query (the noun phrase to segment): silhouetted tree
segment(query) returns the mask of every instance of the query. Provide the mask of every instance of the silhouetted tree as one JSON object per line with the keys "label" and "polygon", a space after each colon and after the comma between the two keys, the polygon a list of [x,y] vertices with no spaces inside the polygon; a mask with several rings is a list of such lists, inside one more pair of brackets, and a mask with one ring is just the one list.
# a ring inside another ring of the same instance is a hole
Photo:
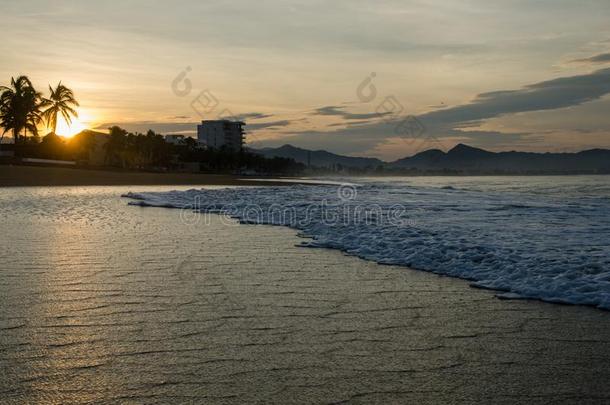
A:
{"label": "silhouetted tree", "polygon": [[145,134],[135,133],[129,133],[124,129],[115,126],[109,129],[109,138],[106,144],[106,160],[109,165],[116,165],[125,168],[165,167],[170,163],[173,151],[172,146],[166,142],[164,137],[150,130]]}
{"label": "silhouetted tree", "polygon": [[50,86],[49,85],[50,97],[42,100],[42,106],[47,108],[42,114],[47,123],[47,126],[51,128],[52,132],[55,133],[57,125],[57,117],[60,113],[69,125],[72,121],[72,117],[78,117],[78,113],[74,108],[79,106],[79,105],[74,96],[73,91],[59,82],[55,89]]}
{"label": "silhouetted tree", "polygon": [[27,76],[20,76],[16,79],[11,77],[11,83],[9,87],[5,86],[0,86],[0,125],[3,129],[3,135],[8,131],[12,131],[15,145],[20,142],[22,130],[25,139],[29,130],[35,137],[38,133],[37,126],[41,119],[42,95],[35,90],[31,82]]}
{"label": "silhouetted tree", "polygon": [[127,131],[117,126],[109,127],[109,138],[105,146],[106,154],[105,159],[107,164],[114,165],[118,165],[121,167],[125,167],[125,151],[127,143]]}
{"label": "silhouetted tree", "polygon": [[188,136],[184,138],[184,144],[187,148],[190,151],[194,151],[200,148],[197,140],[191,137]]}

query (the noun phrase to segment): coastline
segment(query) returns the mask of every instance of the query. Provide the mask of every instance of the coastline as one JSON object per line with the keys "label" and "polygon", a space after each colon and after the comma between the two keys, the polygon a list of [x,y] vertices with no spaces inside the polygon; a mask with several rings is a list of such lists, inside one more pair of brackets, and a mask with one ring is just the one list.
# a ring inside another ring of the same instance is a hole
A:
{"label": "coastline", "polygon": [[260,181],[256,179],[249,180],[240,176],[225,174],[186,173],[160,173],[76,168],[48,166],[6,165],[0,164],[0,187],[29,187],[52,186],[112,186],[187,185],[199,186],[208,185],[244,186],[277,185],[285,185],[286,182],[264,179]]}

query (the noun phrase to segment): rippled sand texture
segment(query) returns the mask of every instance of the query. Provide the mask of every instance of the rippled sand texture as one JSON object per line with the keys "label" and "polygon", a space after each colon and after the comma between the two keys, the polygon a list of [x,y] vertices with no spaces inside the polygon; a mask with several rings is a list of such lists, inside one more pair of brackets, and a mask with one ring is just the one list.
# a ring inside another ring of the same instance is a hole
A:
{"label": "rippled sand texture", "polygon": [[500,301],[491,292],[471,289],[466,282],[390,266],[380,266],[332,251],[298,248],[294,231],[277,227],[224,225],[214,216],[209,224],[182,225],[178,210],[130,207],[117,196],[129,190],[141,191],[147,188],[93,188],[0,189],[0,260],[0,401],[8,403],[38,402],[47,403],[105,402],[112,403],[335,403],[374,403],[563,402],[602,403],[610,401],[610,313],[593,309],[525,301]]}

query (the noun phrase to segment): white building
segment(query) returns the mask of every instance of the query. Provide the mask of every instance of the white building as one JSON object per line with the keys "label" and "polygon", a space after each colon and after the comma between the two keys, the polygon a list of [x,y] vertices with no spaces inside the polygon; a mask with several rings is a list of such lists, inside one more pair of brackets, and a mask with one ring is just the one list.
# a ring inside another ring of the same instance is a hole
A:
{"label": "white building", "polygon": [[240,121],[218,120],[203,120],[201,124],[197,126],[197,134],[199,142],[209,148],[218,149],[224,147],[234,151],[238,151],[242,149],[244,132],[243,127],[245,123]]}
{"label": "white building", "polygon": [[165,137],[165,141],[173,145],[184,145],[185,143],[185,139],[184,135],[166,135]]}

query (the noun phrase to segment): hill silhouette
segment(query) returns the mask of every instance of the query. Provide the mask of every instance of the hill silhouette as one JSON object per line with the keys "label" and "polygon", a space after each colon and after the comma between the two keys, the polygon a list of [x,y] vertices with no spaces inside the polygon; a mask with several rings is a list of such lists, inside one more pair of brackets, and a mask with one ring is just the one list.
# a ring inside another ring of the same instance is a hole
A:
{"label": "hill silhouette", "polygon": [[318,167],[330,167],[340,165],[346,167],[359,168],[376,167],[385,163],[377,158],[357,157],[345,156],[336,154],[323,150],[309,150],[300,148],[287,144],[277,148],[266,148],[255,150],[255,152],[269,158],[274,157],[292,158],[297,162]]}
{"label": "hill silhouette", "polygon": [[317,167],[332,167],[338,165],[348,168],[375,168],[381,165],[388,171],[411,171],[432,172],[447,171],[463,173],[473,173],[542,174],[546,173],[559,174],[582,173],[610,173],[610,150],[604,149],[594,149],[573,153],[542,153],[510,151],[506,152],[493,152],[463,144],[459,144],[447,152],[437,149],[431,149],[391,162],[384,162],[375,158],[343,156],[322,150],[313,151],[288,145],[277,148],[266,148],[254,151],[268,157],[278,156],[291,158],[301,163]]}

